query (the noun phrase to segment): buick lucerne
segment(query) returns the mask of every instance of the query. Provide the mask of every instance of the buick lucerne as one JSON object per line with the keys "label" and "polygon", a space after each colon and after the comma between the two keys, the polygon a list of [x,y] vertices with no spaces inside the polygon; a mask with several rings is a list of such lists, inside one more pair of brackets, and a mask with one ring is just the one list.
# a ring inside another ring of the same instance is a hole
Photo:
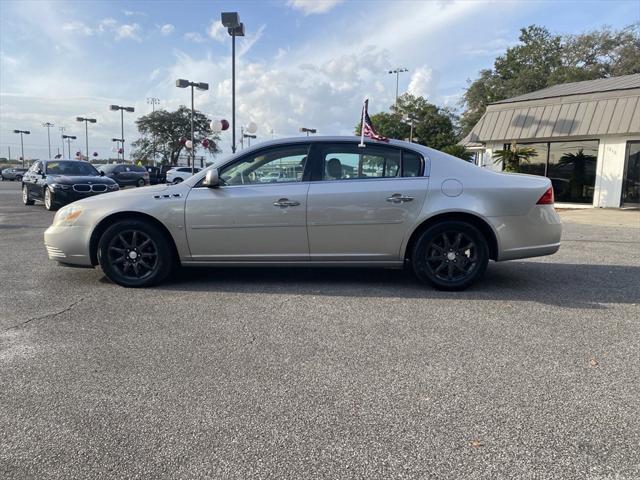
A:
{"label": "buick lucerne", "polygon": [[99,265],[108,278],[125,287],[147,287],[165,280],[178,266],[347,266],[410,267],[420,279],[440,289],[463,290],[482,276],[489,260],[500,261],[553,254],[560,248],[561,222],[555,210],[551,181],[544,177],[493,172],[427,147],[401,141],[380,142],[368,139],[362,147],[356,137],[303,137],[265,142],[235,154],[176,185],[160,185],[108,194],[108,202],[98,197],[81,200],[59,210],[43,238],[50,258],[64,264],[92,267]]}

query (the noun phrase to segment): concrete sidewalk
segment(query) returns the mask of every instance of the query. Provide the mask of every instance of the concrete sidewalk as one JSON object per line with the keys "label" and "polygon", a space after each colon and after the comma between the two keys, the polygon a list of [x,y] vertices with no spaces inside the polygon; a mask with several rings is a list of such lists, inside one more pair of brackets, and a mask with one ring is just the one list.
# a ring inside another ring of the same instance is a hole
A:
{"label": "concrete sidewalk", "polygon": [[557,210],[564,222],[571,223],[611,226],[620,226],[640,229],[640,209],[604,209],[600,208],[580,209],[566,209],[558,208]]}

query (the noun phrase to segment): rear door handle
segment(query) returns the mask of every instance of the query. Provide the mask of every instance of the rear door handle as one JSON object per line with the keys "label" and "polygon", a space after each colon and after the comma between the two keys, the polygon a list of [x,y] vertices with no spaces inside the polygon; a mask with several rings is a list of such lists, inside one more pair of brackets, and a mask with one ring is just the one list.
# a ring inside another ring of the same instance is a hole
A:
{"label": "rear door handle", "polygon": [[393,203],[402,203],[409,202],[414,200],[414,197],[397,193],[386,198],[386,201]]}
{"label": "rear door handle", "polygon": [[301,202],[295,201],[290,201],[290,200],[286,198],[282,198],[273,203],[273,205],[277,207],[284,208],[292,206],[299,206]]}

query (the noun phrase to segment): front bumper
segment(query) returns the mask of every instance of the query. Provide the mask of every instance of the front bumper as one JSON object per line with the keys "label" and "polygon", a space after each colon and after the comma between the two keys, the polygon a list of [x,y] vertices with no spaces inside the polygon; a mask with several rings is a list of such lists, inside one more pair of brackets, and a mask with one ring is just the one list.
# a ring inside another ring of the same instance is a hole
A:
{"label": "front bumper", "polygon": [[[59,205],[63,206],[72,202],[86,198],[91,197],[98,195],[103,195],[111,192],[110,191],[100,192],[78,192],[71,189],[66,190],[58,189],[54,189],[53,192],[54,201]],[[118,191],[117,189],[112,191]]]}
{"label": "front bumper", "polygon": [[44,241],[47,252],[50,259],[66,264],[77,266],[92,267],[89,249],[91,233],[91,228],[87,226],[74,225],[70,226],[55,226],[51,225],[44,233]]}

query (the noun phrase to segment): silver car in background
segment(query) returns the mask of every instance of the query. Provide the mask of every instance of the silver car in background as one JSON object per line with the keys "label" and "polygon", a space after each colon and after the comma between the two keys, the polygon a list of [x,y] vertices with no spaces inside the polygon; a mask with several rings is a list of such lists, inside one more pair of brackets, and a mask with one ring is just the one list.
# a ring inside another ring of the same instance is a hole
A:
{"label": "silver car in background", "polygon": [[176,185],[166,185],[116,192],[76,202],[60,210],[43,238],[50,258],[64,264],[92,267],[99,265],[109,279],[125,287],[145,287],[164,281],[177,266],[336,266],[411,267],[418,277],[440,289],[461,290],[481,278],[489,259],[500,261],[552,254],[560,248],[561,223],[553,205],[553,190],[547,177],[492,172],[433,149],[401,141],[366,141],[363,147],[355,137],[303,137],[266,142],[242,151]]}

